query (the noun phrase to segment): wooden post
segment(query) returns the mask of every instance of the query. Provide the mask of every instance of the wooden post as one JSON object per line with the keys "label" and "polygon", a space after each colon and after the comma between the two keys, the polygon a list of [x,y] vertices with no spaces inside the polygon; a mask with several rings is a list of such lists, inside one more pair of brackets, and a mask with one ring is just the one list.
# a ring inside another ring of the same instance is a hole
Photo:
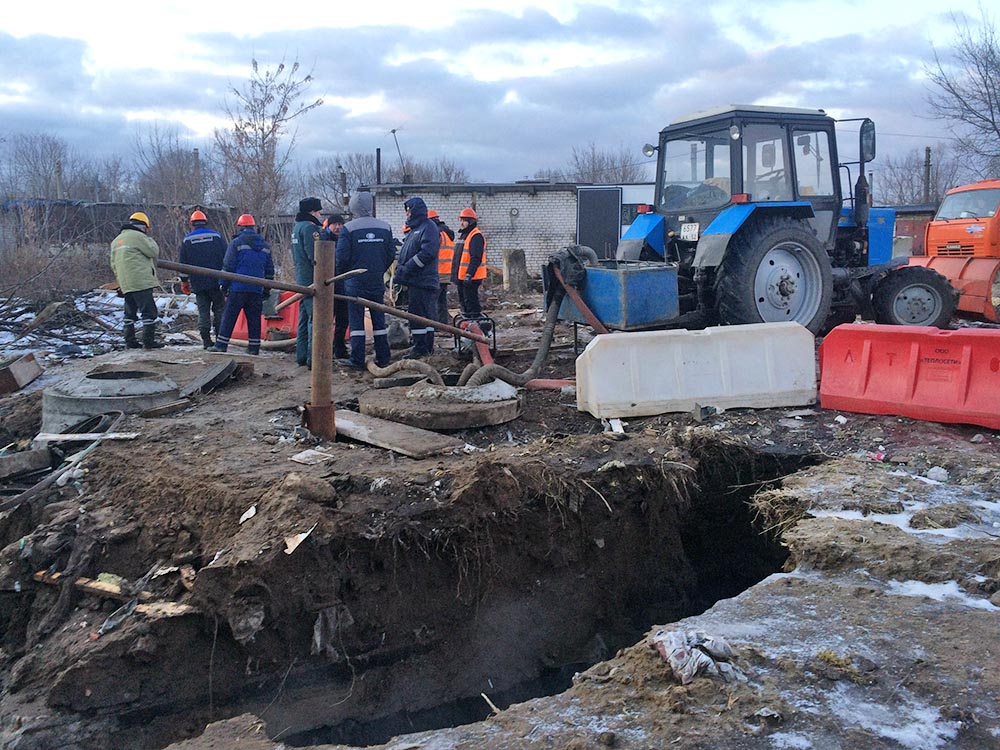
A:
{"label": "wooden post", "polygon": [[315,255],[314,280],[312,348],[311,403],[306,406],[306,426],[313,434],[332,441],[336,436],[334,409],[332,397],[334,315],[333,310],[334,295],[332,285],[323,282],[335,275],[335,242],[318,239],[317,233],[314,237]]}

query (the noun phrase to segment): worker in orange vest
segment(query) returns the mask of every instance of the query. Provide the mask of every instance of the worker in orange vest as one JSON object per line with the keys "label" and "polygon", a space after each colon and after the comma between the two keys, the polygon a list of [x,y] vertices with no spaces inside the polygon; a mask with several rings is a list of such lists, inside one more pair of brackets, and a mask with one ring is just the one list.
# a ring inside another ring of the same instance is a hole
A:
{"label": "worker in orange vest", "polygon": [[443,323],[450,323],[449,307],[447,298],[449,285],[452,275],[454,252],[454,231],[443,221],[435,210],[428,210],[428,218],[435,222],[439,230],[441,242],[438,258],[438,271],[440,286],[437,308],[438,320]]}
{"label": "worker in orange vest", "polygon": [[482,312],[479,296],[479,288],[486,277],[486,238],[477,226],[478,217],[474,209],[467,207],[459,213],[460,229],[455,242],[455,253],[459,253],[459,261],[457,267],[453,267],[452,278],[456,282],[462,314],[467,318],[478,318]]}

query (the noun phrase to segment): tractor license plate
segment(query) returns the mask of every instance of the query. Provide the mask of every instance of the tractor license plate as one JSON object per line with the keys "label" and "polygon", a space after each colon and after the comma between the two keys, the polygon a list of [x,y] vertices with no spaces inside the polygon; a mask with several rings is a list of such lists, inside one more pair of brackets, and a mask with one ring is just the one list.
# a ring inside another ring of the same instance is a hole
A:
{"label": "tractor license plate", "polygon": [[699,223],[686,223],[681,225],[680,236],[680,240],[691,241],[697,241],[699,233]]}

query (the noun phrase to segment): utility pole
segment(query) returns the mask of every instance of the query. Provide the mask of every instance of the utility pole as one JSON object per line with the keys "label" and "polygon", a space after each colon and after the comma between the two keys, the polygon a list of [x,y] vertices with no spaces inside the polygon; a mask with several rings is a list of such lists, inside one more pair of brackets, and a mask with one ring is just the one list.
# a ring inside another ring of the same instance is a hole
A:
{"label": "utility pole", "polygon": [[341,196],[341,202],[345,208],[347,207],[349,202],[349,195],[347,189],[347,175],[345,170],[339,162],[336,167],[338,173]]}
{"label": "utility pole", "polygon": [[923,202],[926,204],[930,202],[931,156],[931,147],[927,146],[925,149],[924,172],[923,181]]}

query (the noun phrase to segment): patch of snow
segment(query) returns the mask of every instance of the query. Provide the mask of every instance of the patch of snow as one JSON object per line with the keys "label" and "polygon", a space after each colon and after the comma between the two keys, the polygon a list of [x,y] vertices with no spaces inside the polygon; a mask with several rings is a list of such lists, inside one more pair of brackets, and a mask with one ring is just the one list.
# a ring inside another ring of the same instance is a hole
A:
{"label": "patch of snow", "polygon": [[957,735],[960,725],[959,721],[942,721],[940,711],[931,705],[920,702],[911,694],[898,693],[893,707],[871,703],[868,694],[855,687],[838,683],[834,691],[828,695],[830,710],[846,725],[854,726],[898,743],[909,750],[936,750],[950,745]]}
{"label": "patch of snow", "polygon": [[775,732],[770,735],[769,739],[773,747],[781,749],[808,750],[814,746],[810,738],[802,734],[791,732]]}
{"label": "patch of snow", "polygon": [[953,603],[972,608],[993,611],[1000,611],[1000,607],[991,604],[988,600],[974,597],[961,589],[957,581],[949,581],[941,583],[927,583],[911,580],[901,582],[894,580],[890,580],[886,592],[892,595],[924,597],[943,602]]}

